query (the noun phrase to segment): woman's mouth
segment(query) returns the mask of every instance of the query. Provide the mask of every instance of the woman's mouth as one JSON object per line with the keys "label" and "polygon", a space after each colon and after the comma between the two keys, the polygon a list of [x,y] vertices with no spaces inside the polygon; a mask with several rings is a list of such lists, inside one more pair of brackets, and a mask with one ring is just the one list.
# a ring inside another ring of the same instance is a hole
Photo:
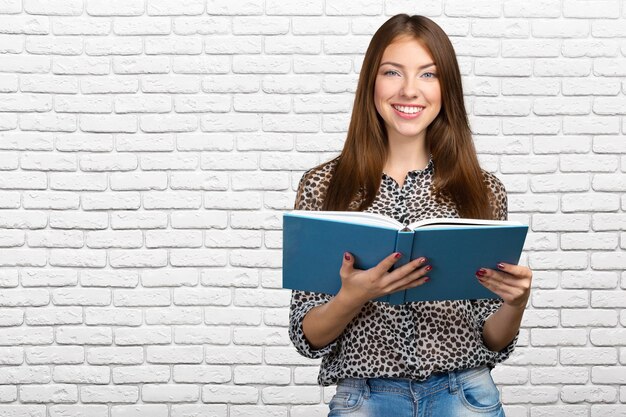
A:
{"label": "woman's mouth", "polygon": [[420,106],[413,106],[395,105],[391,105],[397,115],[403,118],[408,119],[413,119],[419,116],[423,112],[424,107]]}

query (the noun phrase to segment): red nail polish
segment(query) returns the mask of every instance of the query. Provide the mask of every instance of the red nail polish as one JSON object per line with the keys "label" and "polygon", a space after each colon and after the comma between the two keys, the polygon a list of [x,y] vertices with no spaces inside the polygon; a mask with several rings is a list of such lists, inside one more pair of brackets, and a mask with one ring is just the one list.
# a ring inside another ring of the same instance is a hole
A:
{"label": "red nail polish", "polygon": [[349,254],[348,253],[344,253],[344,257],[346,261],[347,260],[349,261],[351,258]]}
{"label": "red nail polish", "polygon": [[498,263],[497,266],[499,269],[504,269],[505,267],[503,263]]}
{"label": "red nail polish", "polygon": [[477,276],[482,277],[484,276],[486,272],[483,268],[479,269],[476,273]]}
{"label": "red nail polish", "polygon": [[429,277],[425,277],[424,280],[424,282],[426,282],[430,281],[430,278]]}
{"label": "red nail polish", "polygon": [[429,265],[424,269],[427,271],[433,270],[432,269],[432,267],[433,266]]}
{"label": "red nail polish", "polygon": [[394,257],[397,259],[401,257],[403,255],[399,252],[397,252]]}

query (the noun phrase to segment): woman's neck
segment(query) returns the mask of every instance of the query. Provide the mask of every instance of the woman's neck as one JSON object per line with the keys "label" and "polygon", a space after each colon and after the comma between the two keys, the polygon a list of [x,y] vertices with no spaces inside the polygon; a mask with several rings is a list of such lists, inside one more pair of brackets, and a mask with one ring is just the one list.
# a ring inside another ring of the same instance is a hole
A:
{"label": "woman's neck", "polygon": [[423,169],[428,165],[429,159],[429,155],[425,148],[425,142],[422,138],[413,140],[404,138],[396,139],[390,137],[387,159],[384,168],[384,172],[395,171],[395,172],[402,171],[406,172],[419,169]]}

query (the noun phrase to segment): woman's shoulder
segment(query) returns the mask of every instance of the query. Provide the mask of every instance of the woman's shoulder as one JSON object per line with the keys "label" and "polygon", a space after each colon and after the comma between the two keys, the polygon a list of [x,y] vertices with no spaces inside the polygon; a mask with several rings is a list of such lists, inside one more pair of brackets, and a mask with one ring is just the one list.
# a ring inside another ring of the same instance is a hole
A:
{"label": "woman's shoulder", "polygon": [[508,201],[505,187],[501,180],[494,174],[483,169],[482,170],[485,182],[491,193],[489,200],[492,207],[492,215],[495,220],[507,220],[508,216]]}
{"label": "woman's shoulder", "polygon": [[500,179],[493,173],[481,168],[483,174],[484,180],[486,184],[494,194],[498,195],[502,194],[506,194],[506,190],[504,185]]}
{"label": "woman's shoulder", "polygon": [[326,187],[332,176],[334,170],[337,164],[338,157],[331,160],[322,163],[304,172],[301,178],[300,183],[301,186],[314,187]]}
{"label": "woman's shoulder", "polygon": [[304,172],[299,182],[295,208],[311,210],[319,209],[333,173],[337,163],[338,157],[314,167]]}

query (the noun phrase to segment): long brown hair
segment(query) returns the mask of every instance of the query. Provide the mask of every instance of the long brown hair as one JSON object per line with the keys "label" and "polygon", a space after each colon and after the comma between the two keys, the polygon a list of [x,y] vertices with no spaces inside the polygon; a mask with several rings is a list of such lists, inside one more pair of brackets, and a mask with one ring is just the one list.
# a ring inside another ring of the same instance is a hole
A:
{"label": "long brown hair", "polygon": [[[464,105],[461,77],[454,49],[445,32],[433,21],[423,16],[399,14],[386,21],[377,31],[370,42],[364,58],[356,92],[347,138],[341,153],[337,158],[337,163],[323,202],[322,210],[363,210],[371,205],[380,186],[383,169],[388,153],[387,129],[374,104],[374,88],[379,65],[386,47],[400,36],[409,36],[417,40],[430,52],[436,66],[442,94],[441,111],[426,129],[426,148],[432,156],[434,165],[433,196],[438,199],[449,198],[454,202],[461,217],[472,218],[492,218],[489,200],[490,191],[485,182],[476,154]],[[359,205],[349,206],[358,199]]]}

